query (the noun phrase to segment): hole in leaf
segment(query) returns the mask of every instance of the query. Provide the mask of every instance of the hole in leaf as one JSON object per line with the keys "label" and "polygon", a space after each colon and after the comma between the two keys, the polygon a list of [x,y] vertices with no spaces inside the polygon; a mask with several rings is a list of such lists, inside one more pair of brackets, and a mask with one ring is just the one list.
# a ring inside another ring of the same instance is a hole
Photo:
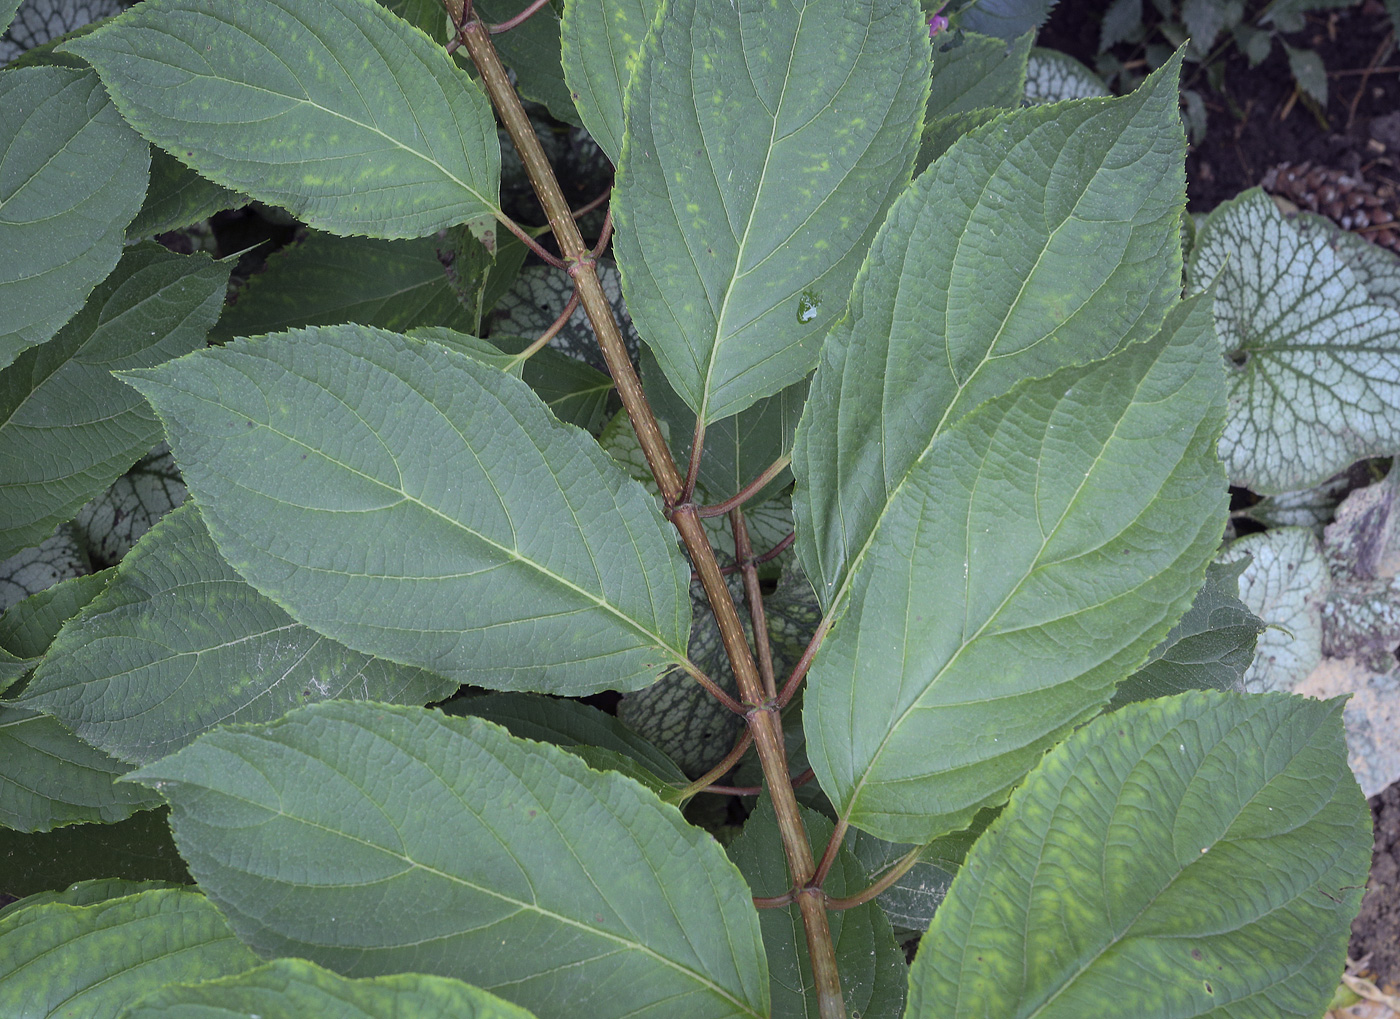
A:
{"label": "hole in leaf", "polygon": [[1241,368],[1245,366],[1249,358],[1248,352],[1243,350],[1235,350],[1226,355],[1231,364],[1237,368]]}

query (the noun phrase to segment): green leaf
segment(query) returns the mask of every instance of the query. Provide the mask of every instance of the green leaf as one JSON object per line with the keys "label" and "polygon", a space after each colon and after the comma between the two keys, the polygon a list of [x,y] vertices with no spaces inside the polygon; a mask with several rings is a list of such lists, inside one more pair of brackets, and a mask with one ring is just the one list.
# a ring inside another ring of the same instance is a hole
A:
{"label": "green leaf", "polygon": [[112,578],[110,570],[94,574],[70,578],[21,600],[0,614],[0,694],[31,670],[48,648],[61,626],[101,592]]}
{"label": "green leaf", "polygon": [[715,842],[635,783],[615,774],[594,772],[562,749],[515,739],[491,723],[419,709],[331,701],[299,710],[270,725],[218,729],[134,776],[158,787],[173,802],[175,835],[201,884],[246,942],[263,954],[301,956],[351,976],[410,971],[457,977],[502,995],[542,1016],[767,1016],[767,981],[757,923],[746,886]]}
{"label": "green leaf", "polygon": [[484,94],[438,45],[400,19],[368,0],[243,0],[235,5],[212,0],[149,0],[68,48],[96,67],[126,119],[151,140],[217,184],[285,208],[309,224],[334,233],[410,239],[463,221],[488,222],[497,203],[499,156],[494,120]]}
{"label": "green leaf", "polygon": [[24,0],[0,0],[0,34],[3,34],[9,27],[19,6]]}
{"label": "green leaf", "polygon": [[[555,119],[577,125],[579,120],[561,64],[561,37],[560,10],[563,0],[553,0],[515,28],[492,37],[502,60],[516,75],[517,87],[524,98],[544,104]],[[474,9],[489,23],[499,23],[523,11],[531,0],[475,0]]]}
{"label": "green leaf", "polygon": [[419,669],[399,666],[351,650],[296,623],[278,606],[252,589],[221,559],[194,506],[186,504],[159,523],[121,563],[106,590],[62,630],[25,689],[20,706],[53,715],[78,736],[121,760],[142,764],[172,753],[215,725],[272,720],[303,704],[334,698],[422,704],[448,697],[459,684]]}
{"label": "green leaf", "polygon": [[1230,563],[1249,559],[1238,580],[1239,599],[1269,627],[1259,636],[1255,661],[1242,677],[1246,689],[1252,691],[1290,691],[1316,668],[1322,658],[1323,626],[1322,611],[1332,588],[1332,579],[1319,542],[1307,528],[1284,527],[1250,535],[1232,543],[1219,555],[1222,562]]}
{"label": "green leaf", "polygon": [[67,579],[19,602],[0,616],[0,646],[23,658],[38,658],[44,654],[64,623],[75,615],[104,589],[112,578],[112,571],[105,570],[99,573]]}
{"label": "green leaf", "polygon": [[1231,414],[1220,447],[1232,481],[1264,494],[1311,487],[1363,457],[1400,452],[1400,310],[1372,299],[1348,266],[1319,232],[1299,233],[1260,189],[1253,189],[1211,212],[1194,247],[1188,280],[1197,289],[1219,276],[1215,302],[1217,329],[1232,369],[1229,382]]}
{"label": "green leaf", "polygon": [[1050,49],[1035,47],[1030,51],[1027,64],[1025,97],[1028,103],[1041,104],[1079,98],[1105,97],[1111,94],[1100,77],[1083,64],[1066,54]]}
{"label": "green leaf", "polygon": [[[776,394],[761,399],[735,415],[712,423],[705,431],[698,479],[708,502],[718,503],[735,495],[783,455],[790,453],[796,428],[807,396],[810,381],[804,378]],[[672,449],[679,464],[687,464],[692,453],[696,418],[694,412],[676,395],[648,349],[639,360],[642,380],[655,414],[665,422],[674,441]],[[786,468],[752,497],[755,504],[765,501],[792,485],[791,471]]]}
{"label": "green leaf", "polygon": [[114,785],[114,779],[129,771],[129,767],[79,739],[54,718],[0,701],[0,825],[24,833],[45,832],[63,825],[93,822],[109,823],[125,819],[135,812],[159,805],[159,796],[140,787]]}
{"label": "green leaf", "polygon": [[24,352],[0,377],[0,498],[12,507],[0,525],[0,559],[41,541],[89,500],[100,494],[164,437],[160,426],[144,400],[110,375],[113,370],[150,367],[200,347],[223,304],[231,263],[215,263],[206,256],[183,257],[149,242],[128,249],[115,271],[93,291],[83,308],[52,341]]}
{"label": "green leaf", "polygon": [[1346,763],[1340,699],[1327,703],[1282,695],[1247,696],[1210,691],[1132,705],[1083,727],[1033,771],[992,830],[977,842],[936,916],[910,972],[910,1019],[991,1016],[1056,1019],[1094,1015],[1316,1017],[1327,1005],[1345,961],[1348,929],[1366,882],[1372,839],[1370,814]]}
{"label": "green leaf", "polygon": [[939,118],[986,108],[1010,109],[1019,106],[1024,93],[1027,61],[1034,33],[1027,33],[1011,42],[973,32],[964,32],[955,40],[948,40],[934,50],[931,86],[925,122],[926,127]]}
{"label": "green leaf", "polygon": [[[888,920],[874,902],[828,914],[847,1013],[866,1019],[896,1019],[901,1015],[907,971],[902,950],[896,942]],[[760,911],[759,918],[768,959],[772,1002],[771,1019],[818,1019],[818,1006],[803,922],[796,904]],[[741,834],[729,851],[755,896],[778,896],[792,888],[772,801],[765,795],[744,826]],[[822,888],[833,897],[853,895],[867,886],[865,871],[861,864],[843,847]],[[810,839],[815,846],[824,846],[833,834],[834,822],[814,811],[798,807]]]}
{"label": "green leaf", "polygon": [[825,640],[812,666],[803,715],[811,766],[841,816],[884,839],[918,844],[968,824],[979,807],[998,804],[1047,749],[1109,700],[1115,686],[1141,663],[1188,607],[1220,539],[1228,499],[1214,448],[1223,412],[1223,384],[1214,355],[1208,298],[1196,298],[1175,308],[1158,336],[1087,367],[1066,369],[991,400],[938,437],[898,490],[853,578],[848,606]]}
{"label": "green leaf", "polygon": [[[614,387],[611,377],[588,364],[554,349],[544,348],[519,363],[518,373],[559,419],[579,427],[593,434],[599,434],[606,423]],[[519,354],[533,342],[523,337],[493,336],[492,342],[508,353]]]}
{"label": "green leaf", "polygon": [[[651,782],[643,781],[634,768],[623,772],[655,790],[666,785],[685,786],[688,780],[677,764],[658,747],[640,736],[612,715],[576,701],[556,699],[534,694],[493,693],[484,695],[456,698],[441,707],[447,714],[476,716],[499,724],[519,738],[549,743],[575,753],[593,766],[602,759],[587,752],[601,749],[633,763],[650,776]],[[623,770],[617,766],[608,770]]]}
{"label": "green leaf", "polygon": [[1119,685],[1111,706],[1198,689],[1244,690],[1243,678],[1254,659],[1256,642],[1266,626],[1238,597],[1238,577],[1249,563],[1243,559],[1230,564],[1212,563],[1207,569],[1206,579],[1188,611],[1150,655],[1147,662]]}
{"label": "green leaf", "polygon": [[435,237],[408,240],[338,237],[311,231],[304,241],[271,255],[266,270],[253,277],[220,319],[215,334],[218,339],[259,335],[305,325],[333,325],[351,322],[402,332],[418,326],[445,326],[471,333],[476,325],[470,310],[457,299],[444,268],[445,243]]}
{"label": "green leaf", "polygon": [[1044,23],[1057,0],[974,0],[958,13],[958,25],[963,28],[1003,39],[1009,42],[1027,33],[1036,30]]}
{"label": "green leaf", "polygon": [[662,5],[661,0],[565,0],[562,17],[562,60],[564,77],[572,93],[575,107],[584,127],[612,162],[617,165],[622,149],[624,129],[623,97],[640,60],[642,42]]}
{"label": "green leaf", "polygon": [[159,147],[151,147],[150,183],[144,204],[125,232],[128,240],[150,237],[187,226],[208,218],[217,212],[248,204],[249,198],[210,182]]}
{"label": "green leaf", "polygon": [[894,197],[907,184],[929,75],[927,30],[913,0],[880,0],[854,8],[843,0],[806,0],[798,4],[744,8],[703,0],[673,0],[648,42],[628,95],[626,129],[614,205],[619,227],[615,242],[634,322],[678,394],[708,425],[804,378],[816,363],[822,337],[837,318],[862,253]]}
{"label": "green leaf", "polygon": [[115,824],[77,824],[40,834],[23,834],[0,827],[0,858],[5,861],[4,889],[10,894],[25,895],[96,877],[120,877],[132,880],[157,880],[188,883],[191,879],[172,841],[164,808],[158,811],[143,811]]}
{"label": "green leaf", "polygon": [[169,985],[145,997],[121,1015],[124,1019],[246,1019],[250,1016],[283,1019],[468,1019],[534,1019],[528,1012],[475,987],[450,979],[413,973],[358,980],[347,979],[300,959],[278,959],[264,966],[231,976],[194,985]]}
{"label": "green leaf", "polygon": [[1291,73],[1298,87],[1325,109],[1327,103],[1328,91],[1327,71],[1321,57],[1313,50],[1298,48],[1282,43],[1288,59]]}
{"label": "green leaf", "polygon": [[87,906],[163,888],[179,888],[177,884],[161,881],[134,881],[118,878],[99,878],[77,882],[62,890],[47,890],[26,896],[0,909],[1,914],[50,903],[57,903],[73,906]]}
{"label": "green leaf", "polygon": [[188,485],[222,554],[249,583],[313,629],[360,651],[487,687],[576,694],[649,685],[668,662],[682,660],[689,626],[688,568],[654,502],[615,467],[589,435],[554,420],[524,383],[466,355],[367,327],[348,325],[307,329],[198,352],[147,372],[123,375],[157,407]]}
{"label": "green leaf", "polygon": [[43,1019],[82,1015],[88,1019],[114,1019],[135,997],[169,982],[206,980],[249,969],[259,960],[236,940],[227,923],[202,894],[178,889],[160,889],[86,906],[59,904],[38,905],[0,916],[0,954],[8,963],[0,979],[0,1013],[15,1019]]}
{"label": "green leaf", "polygon": [[121,120],[94,73],[39,66],[0,74],[0,107],[8,111],[0,126],[0,148],[4,169],[0,177],[0,301],[7,310],[0,332],[0,369],[9,365],[23,349],[48,340],[82,305],[89,291],[113,269],[120,255],[126,226],[139,209],[148,182],[149,147]]}
{"label": "green leaf", "polygon": [[491,341],[446,327],[420,326],[409,330],[407,334],[412,338],[439,344],[452,350],[465,354],[505,372],[520,376],[520,362],[504,352]]}
{"label": "green leaf", "polygon": [[1042,377],[1067,364],[1083,364],[1155,332],[1180,290],[1180,214],[1184,205],[1184,141],[1177,112],[1178,56],[1128,98],[1083,101],[1069,108],[1038,107],[1007,115],[959,141],[902,195],[881,228],[854,289],[847,318],[829,335],[798,432],[793,456],[799,558],[825,606],[834,606],[859,556],[910,470],[941,433],[975,406],[1027,377]]}

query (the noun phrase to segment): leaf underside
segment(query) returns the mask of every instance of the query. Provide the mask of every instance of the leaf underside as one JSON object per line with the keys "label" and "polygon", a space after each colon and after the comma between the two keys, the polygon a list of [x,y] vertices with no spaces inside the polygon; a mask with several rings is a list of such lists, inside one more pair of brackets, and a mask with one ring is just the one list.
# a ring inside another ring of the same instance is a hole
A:
{"label": "leaf underside", "polygon": [[646,686],[671,662],[682,660],[689,627],[688,570],[653,501],[621,473],[587,434],[556,422],[525,383],[464,354],[367,327],[348,325],[305,329],[198,352],[147,372],[123,375],[155,405],[206,525],[227,561],[250,583],[304,624],[356,650],[482,686],[573,695]]}
{"label": "leaf underside", "polygon": [[491,723],[424,710],[362,703],[327,702],[292,712],[273,724],[219,729],[132,776],[159,789],[172,803],[174,836],[197,879],[245,942],[264,955],[303,957],[352,977],[416,971],[466,980],[536,1012],[542,1018],[584,1015],[601,1018],[767,1016],[767,982],[757,921],[747,888],[716,842],[635,783],[616,774],[595,772],[557,747],[515,739]]}

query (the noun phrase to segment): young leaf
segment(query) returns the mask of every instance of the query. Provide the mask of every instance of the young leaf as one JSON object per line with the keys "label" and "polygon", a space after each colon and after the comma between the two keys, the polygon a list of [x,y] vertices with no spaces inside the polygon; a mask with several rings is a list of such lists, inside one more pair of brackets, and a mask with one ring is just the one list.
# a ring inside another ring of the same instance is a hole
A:
{"label": "young leaf", "polygon": [[418,326],[445,326],[472,333],[477,325],[469,309],[459,301],[444,269],[445,244],[435,237],[393,241],[358,237],[345,238],[312,232],[302,242],[273,254],[265,271],[253,277],[220,319],[214,335],[220,339],[269,333],[304,325],[330,325],[352,322],[403,332]]}
{"label": "young leaf", "polygon": [[[907,970],[902,951],[881,908],[874,902],[828,914],[847,1011],[864,1019],[897,1019],[901,1014]],[[773,1005],[770,1019],[818,1019],[817,1001],[803,924],[796,905],[760,911],[759,918],[768,959]],[[756,896],[777,896],[792,888],[771,799],[765,796],[743,827],[742,833],[730,848],[730,854]],[[843,847],[822,888],[827,894],[838,897],[852,895],[867,887],[865,868]],[[815,846],[823,846],[833,834],[834,822],[814,811],[799,807],[807,831]]]}
{"label": "young leaf", "polygon": [[23,353],[0,377],[0,496],[10,508],[0,525],[0,560],[39,542],[104,490],[163,438],[163,432],[146,402],[109,374],[114,370],[150,367],[200,347],[223,304],[231,264],[218,264],[206,256],[180,257],[151,242],[129,248],[113,273],[94,290],[81,311],[49,342]]}
{"label": "young leaf", "polygon": [[1286,221],[1266,194],[1254,188],[1211,212],[1193,250],[1189,281],[1198,289],[1219,276],[1215,308],[1221,343],[1233,367],[1229,382],[1231,415],[1220,447],[1232,481],[1266,494],[1312,487],[1362,457],[1400,452],[1400,309],[1372,300],[1347,265],[1318,232],[1302,233]]}
{"label": "young leaf", "polygon": [[4,153],[4,171],[0,178],[0,301],[7,311],[0,325],[0,370],[9,365],[23,349],[49,339],[82,305],[90,289],[113,269],[121,253],[125,228],[140,207],[148,179],[149,148],[124,122],[93,73],[50,67],[9,70],[0,77],[0,108],[8,112],[0,124],[0,153]]}
{"label": "young leaf", "polygon": [[1023,99],[1028,57],[1034,34],[1028,32],[1011,43],[992,37],[966,31],[956,41],[946,40],[944,46],[934,48],[931,88],[916,168],[920,171],[944,152],[957,138],[988,121],[999,111],[1020,107]]}
{"label": "young leaf", "polygon": [[201,351],[146,372],[123,375],[155,405],[206,525],[226,559],[259,591],[281,604],[299,621],[354,649],[479,685],[569,694],[645,687],[671,662],[682,660],[689,627],[688,569],[653,501],[616,468],[589,435],[554,420],[525,383],[463,354],[368,327],[346,325],[306,329]]}
{"label": "young leaf", "polygon": [[459,684],[419,669],[397,665],[357,653],[296,623],[279,607],[246,584],[219,555],[194,506],[186,504],[158,524],[120,565],[107,589],[61,631],[17,703],[55,716],[78,736],[119,759],[140,764],[171,754],[214,725],[271,720],[302,704],[335,697],[421,705],[450,695]]}
{"label": "young leaf", "polygon": [[202,1019],[245,1019],[262,1016],[307,1019],[531,1019],[531,1014],[489,993],[456,980],[419,974],[404,974],[357,980],[347,979],[302,959],[277,959],[269,964],[231,976],[195,984],[168,984],[125,1010],[121,1019],[191,1019],[196,1014]]}
{"label": "young leaf", "polygon": [[843,817],[884,839],[919,844],[968,824],[978,807],[997,804],[1049,746],[1107,702],[1116,684],[1141,663],[1188,606],[1220,539],[1227,503],[1224,479],[1214,452],[1225,402],[1207,299],[1197,298],[1174,309],[1159,335],[1087,367],[1067,369],[990,401],[938,437],[898,490],[853,578],[848,607],[823,644],[812,666],[804,712],[809,756],[817,777]]}
{"label": "young leaf", "polygon": [[0,826],[0,858],[5,861],[4,889],[8,894],[25,895],[96,877],[121,877],[130,880],[156,880],[189,884],[191,878],[171,838],[164,807],[158,811],[143,811],[115,824],[76,824],[40,834],[21,834]]}
{"label": "young leaf", "polygon": [[678,394],[706,423],[725,418],[805,377],[816,363],[821,337],[838,317],[864,247],[910,173],[929,72],[928,32],[913,0],[882,0],[854,7],[842,0],[813,0],[771,7],[674,0],[647,43],[628,95],[626,129],[614,205],[619,227],[615,242],[634,322]]}
{"label": "young leaf", "polygon": [[52,717],[0,701],[0,826],[27,833],[46,832],[58,826],[92,822],[109,823],[125,819],[135,812],[157,806],[161,800],[151,791],[127,785],[116,786],[113,780],[128,771],[129,767],[79,739]]}
{"label": "young leaf", "polygon": [[17,1019],[69,1016],[114,1017],[126,1005],[149,990],[171,982],[207,980],[245,970],[259,963],[255,955],[236,940],[227,923],[201,894],[179,889],[159,889],[85,906],[52,903],[20,909],[0,916],[0,957],[7,961],[0,973],[0,1014]]}
{"label": "young leaf", "polygon": [[484,695],[456,698],[441,707],[449,714],[477,716],[502,726],[519,738],[547,742],[575,753],[596,768],[599,758],[589,752],[603,750],[635,763],[651,778],[647,782],[632,769],[623,772],[654,789],[668,785],[685,786],[688,780],[676,763],[655,745],[638,735],[615,717],[580,702],[531,694],[493,693]]}
{"label": "young leaf", "polygon": [[898,200],[875,240],[852,295],[848,316],[828,337],[798,433],[793,456],[799,556],[824,605],[831,607],[906,474],[939,434],[978,404],[1027,377],[1042,377],[1065,365],[1082,364],[1155,332],[1180,289],[1180,214],[1184,204],[1183,138],[1177,108],[1178,55],[1131,96],[1024,110],[964,137]]}
{"label": "young leaf", "polygon": [[126,119],[147,137],[215,183],[287,209],[310,224],[334,233],[391,238],[419,237],[462,221],[488,222],[497,203],[500,159],[494,119],[482,90],[431,40],[375,3],[361,0],[149,0],[67,48],[95,66]]}
{"label": "young leaf", "polygon": [[178,884],[165,881],[135,881],[119,878],[99,878],[76,882],[61,890],[49,890],[28,895],[0,909],[0,913],[9,913],[34,906],[52,903],[58,903],[73,906],[88,906],[163,888],[180,888]]}
{"label": "young leaf", "polygon": [[212,183],[159,147],[151,147],[150,182],[144,203],[126,231],[128,241],[149,237],[191,225],[207,218],[218,212],[248,204],[249,198]]}
{"label": "young leaf", "polygon": [[351,976],[413,971],[456,977],[498,993],[543,1017],[585,1015],[596,1018],[767,1016],[768,984],[757,920],[745,884],[714,841],[628,778],[592,770],[562,749],[515,739],[492,723],[423,710],[361,703],[329,702],[298,710],[270,725],[218,729],[134,776],[159,788],[172,801],[175,836],[203,887],[246,942],[264,954],[301,956]]}
{"label": "young leaf", "polygon": [[619,160],[624,132],[623,97],[639,61],[643,39],[662,5],[660,0],[565,0],[562,18],[562,58],[564,77],[573,95],[573,101],[583,125],[615,166]]}
{"label": "young leaf", "polygon": [[947,1019],[991,1015],[1066,1019],[1092,1015],[1155,1017],[1236,1016],[1319,1016],[1328,1003],[1345,960],[1346,933],[1365,884],[1372,840],[1370,814],[1346,763],[1340,699],[1327,703],[1282,695],[1247,696],[1209,691],[1135,704],[1091,722],[1044,758],[985,837],[977,842],[925,937],[910,974],[910,1019]]}
{"label": "young leaf", "polygon": [[1254,660],[1256,641],[1266,625],[1238,598],[1238,577],[1249,562],[1243,558],[1231,564],[1213,563],[1208,566],[1205,583],[1197,593],[1190,609],[1152,652],[1147,662],[1118,686],[1111,706],[1198,689],[1244,690],[1244,676]]}
{"label": "young leaf", "polygon": [[1057,0],[974,0],[958,13],[957,23],[960,27],[987,35],[998,37],[1009,42],[1029,32],[1034,33],[1045,21]]}

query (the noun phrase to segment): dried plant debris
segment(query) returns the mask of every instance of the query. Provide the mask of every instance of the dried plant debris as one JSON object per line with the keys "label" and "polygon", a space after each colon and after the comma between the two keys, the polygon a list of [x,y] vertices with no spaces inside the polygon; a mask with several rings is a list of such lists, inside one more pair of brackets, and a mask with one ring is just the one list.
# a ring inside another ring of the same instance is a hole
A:
{"label": "dried plant debris", "polygon": [[1359,462],[1312,488],[1264,497],[1254,504],[1237,511],[1236,515],[1249,518],[1268,528],[1293,527],[1306,527],[1311,529],[1319,540],[1323,537],[1324,529],[1334,518],[1338,506],[1351,492],[1372,484],[1384,477],[1390,463],[1389,459],[1367,459]]}
{"label": "dried plant debris", "polygon": [[1393,187],[1368,181],[1360,174],[1324,167],[1306,161],[1295,165],[1286,161],[1268,170],[1260,184],[1268,192],[1285,197],[1301,208],[1325,216],[1343,229],[1356,232],[1375,243],[1400,255],[1400,202]]}
{"label": "dried plant debris", "polygon": [[1366,795],[1373,795],[1400,777],[1400,574],[1400,476],[1393,472],[1382,481],[1353,491],[1337,510],[1320,543],[1306,527],[1280,528],[1237,541],[1226,550],[1223,559],[1252,553],[1254,561],[1241,577],[1240,598],[1271,627],[1259,640],[1259,656],[1244,681],[1248,690],[1281,689],[1318,697],[1352,694],[1344,713],[1352,767]]}

